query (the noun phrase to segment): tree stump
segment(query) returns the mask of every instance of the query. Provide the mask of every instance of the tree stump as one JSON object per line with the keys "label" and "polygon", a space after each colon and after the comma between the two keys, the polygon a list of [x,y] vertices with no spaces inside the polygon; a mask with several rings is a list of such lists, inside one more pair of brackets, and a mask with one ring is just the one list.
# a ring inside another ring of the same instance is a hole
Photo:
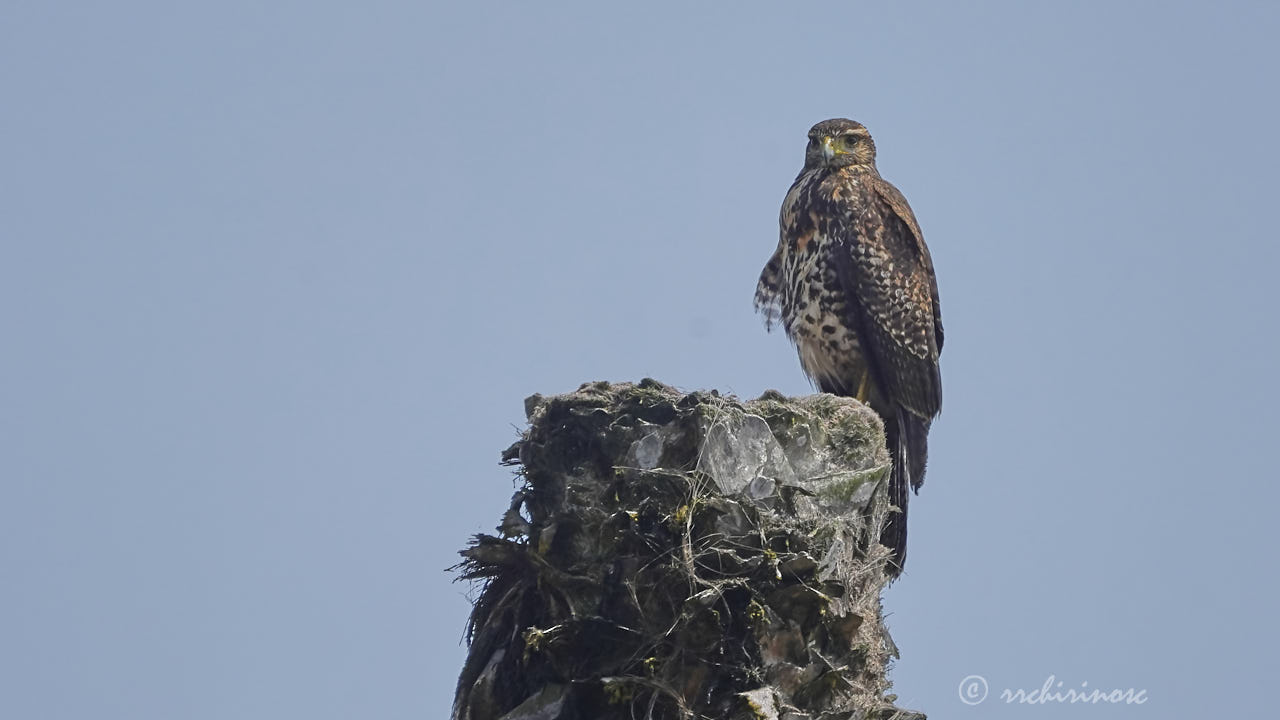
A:
{"label": "tree stump", "polygon": [[647,718],[790,719],[924,717],[894,708],[885,669],[896,651],[883,623],[880,600],[889,552],[877,542],[889,508],[885,495],[889,461],[878,415],[851,399],[822,394],[790,399],[772,391],[747,403],[712,392],[681,393],[654,380],[633,384],[588,383],[572,394],[526,400],[529,428],[502,458],[518,467],[523,481],[499,527],[500,536],[479,535],[462,555],[461,578],[482,582],[468,626],[469,654],[460,677],[453,710],[454,720],[595,720]]}

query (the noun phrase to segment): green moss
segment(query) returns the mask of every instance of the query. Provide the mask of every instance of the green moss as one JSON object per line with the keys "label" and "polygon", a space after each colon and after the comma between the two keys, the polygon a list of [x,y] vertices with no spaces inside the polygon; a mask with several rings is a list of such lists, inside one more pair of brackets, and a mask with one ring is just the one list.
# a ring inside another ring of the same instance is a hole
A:
{"label": "green moss", "polygon": [[861,488],[868,482],[878,482],[887,476],[890,466],[886,465],[868,470],[837,475],[826,484],[820,492],[821,496],[837,501],[846,502],[850,501]]}
{"label": "green moss", "polygon": [[523,648],[523,659],[528,662],[532,654],[541,650],[545,641],[545,634],[539,628],[529,627],[523,634],[524,647]]}
{"label": "green moss", "polygon": [[606,700],[610,705],[619,705],[631,702],[634,698],[636,689],[633,684],[617,678],[607,678],[602,683],[602,688],[605,694]]}

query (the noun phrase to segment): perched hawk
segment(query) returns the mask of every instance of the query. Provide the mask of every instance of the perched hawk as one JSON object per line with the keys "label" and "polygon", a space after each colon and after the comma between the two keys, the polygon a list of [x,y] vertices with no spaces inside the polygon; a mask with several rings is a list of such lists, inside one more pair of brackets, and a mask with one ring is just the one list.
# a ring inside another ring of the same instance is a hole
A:
{"label": "perched hawk", "polygon": [[760,276],[754,301],[770,325],[779,320],[797,348],[803,370],[822,392],[854,397],[869,404],[883,419],[891,457],[890,498],[901,512],[890,518],[880,541],[894,551],[892,573],[899,574],[905,562],[907,526],[908,485],[917,492],[925,475],[928,430],[941,408],[939,357],[943,336],[934,267],[916,220],[903,195],[877,173],[874,142],[864,125],[844,118],[820,122],[809,131],[804,167],[786,195],[780,212],[780,243]]}

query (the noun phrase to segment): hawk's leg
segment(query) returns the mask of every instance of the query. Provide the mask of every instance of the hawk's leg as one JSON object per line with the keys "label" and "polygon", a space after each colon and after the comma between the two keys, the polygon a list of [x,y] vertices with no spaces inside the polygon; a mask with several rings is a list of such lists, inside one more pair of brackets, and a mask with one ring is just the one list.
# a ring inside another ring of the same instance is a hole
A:
{"label": "hawk's leg", "polygon": [[856,395],[856,399],[860,402],[865,404],[867,402],[868,392],[869,370],[864,370]]}

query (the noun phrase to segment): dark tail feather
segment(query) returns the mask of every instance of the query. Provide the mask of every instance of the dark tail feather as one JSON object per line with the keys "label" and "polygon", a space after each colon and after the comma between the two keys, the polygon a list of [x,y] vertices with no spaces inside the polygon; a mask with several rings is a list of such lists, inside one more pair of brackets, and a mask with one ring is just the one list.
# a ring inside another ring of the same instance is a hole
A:
{"label": "dark tail feather", "polygon": [[923,482],[927,458],[927,437],[930,421],[898,408],[895,421],[886,424],[886,440],[892,464],[889,487],[889,500],[899,511],[891,514],[882,533],[880,542],[894,552],[887,571],[896,578],[905,566],[907,531],[907,511],[910,494],[908,488],[917,491]]}

